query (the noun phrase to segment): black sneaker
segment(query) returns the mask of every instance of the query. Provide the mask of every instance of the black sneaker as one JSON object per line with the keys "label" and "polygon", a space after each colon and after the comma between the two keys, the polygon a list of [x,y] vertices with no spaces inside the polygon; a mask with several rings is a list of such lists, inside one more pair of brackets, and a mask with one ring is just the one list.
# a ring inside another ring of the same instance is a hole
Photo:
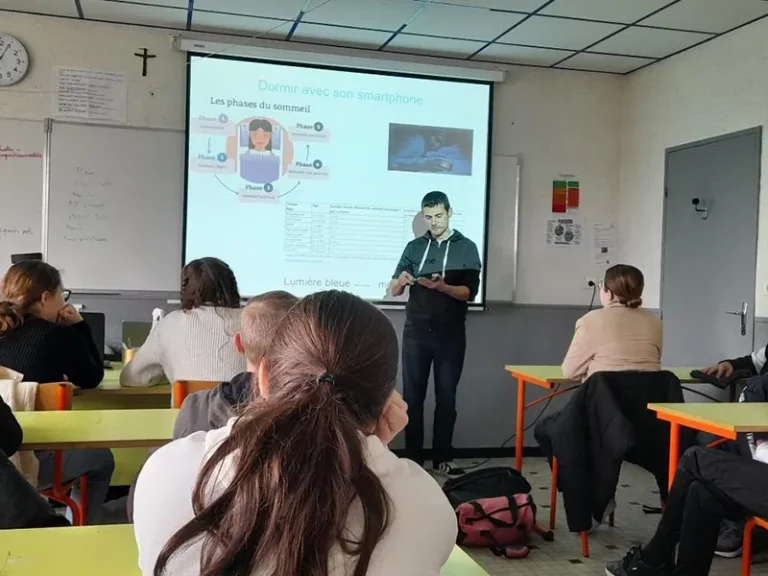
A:
{"label": "black sneaker", "polygon": [[456,477],[464,475],[465,471],[461,468],[457,466],[452,462],[443,462],[437,464],[433,463],[433,470],[438,473],[450,477]]}
{"label": "black sneaker", "polygon": [[721,524],[715,554],[720,557],[730,559],[740,557],[742,553],[742,549],[744,525],[743,522],[736,522],[727,520],[723,520]]}
{"label": "black sneaker", "polygon": [[641,547],[633,547],[621,561],[611,563],[606,566],[605,572],[607,576],[673,576],[675,567],[668,565],[657,567],[653,567],[646,564],[641,560]]}

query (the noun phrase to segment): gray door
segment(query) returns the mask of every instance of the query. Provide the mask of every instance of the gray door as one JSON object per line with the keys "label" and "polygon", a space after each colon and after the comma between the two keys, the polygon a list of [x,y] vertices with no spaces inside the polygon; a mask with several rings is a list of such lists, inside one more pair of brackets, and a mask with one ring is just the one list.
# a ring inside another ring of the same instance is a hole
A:
{"label": "gray door", "polygon": [[761,129],[755,129],[670,149],[666,155],[666,176],[662,290],[661,300],[664,329],[664,364],[671,366],[705,366],[724,358],[745,355],[753,349],[753,341]]}

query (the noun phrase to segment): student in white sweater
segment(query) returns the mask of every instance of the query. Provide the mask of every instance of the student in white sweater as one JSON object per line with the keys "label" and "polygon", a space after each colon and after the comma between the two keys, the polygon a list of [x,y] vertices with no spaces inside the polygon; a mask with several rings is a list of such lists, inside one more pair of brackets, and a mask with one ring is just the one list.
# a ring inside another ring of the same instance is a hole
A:
{"label": "student in white sweater", "polygon": [[122,386],[145,387],[157,383],[165,376],[170,382],[181,379],[219,381],[225,381],[246,370],[246,358],[233,346],[233,338],[240,328],[240,297],[235,276],[227,264],[217,258],[203,258],[189,262],[182,271],[181,292],[181,309],[165,316],[152,331],[146,341],[122,371],[120,381]]}
{"label": "student in white sweater", "polygon": [[391,454],[386,445],[407,423],[406,407],[394,390],[399,354],[396,333],[388,319],[372,305],[346,292],[319,292],[300,301],[282,322],[258,370],[259,397],[223,429],[196,433],[161,448],[147,462],[137,483],[134,516],[140,567],[144,575],[187,576],[233,574],[260,576],[438,576],[454,545],[457,531],[455,514],[439,486],[420,466]]}

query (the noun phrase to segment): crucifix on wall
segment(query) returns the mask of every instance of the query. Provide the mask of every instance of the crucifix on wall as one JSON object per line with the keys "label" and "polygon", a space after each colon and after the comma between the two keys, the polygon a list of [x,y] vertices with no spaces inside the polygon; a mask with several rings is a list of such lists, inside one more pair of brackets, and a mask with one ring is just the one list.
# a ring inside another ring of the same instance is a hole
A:
{"label": "crucifix on wall", "polygon": [[148,59],[152,59],[157,56],[153,54],[149,54],[147,48],[140,48],[141,52],[134,53],[134,55],[143,59],[142,68],[142,76],[147,76],[147,63]]}

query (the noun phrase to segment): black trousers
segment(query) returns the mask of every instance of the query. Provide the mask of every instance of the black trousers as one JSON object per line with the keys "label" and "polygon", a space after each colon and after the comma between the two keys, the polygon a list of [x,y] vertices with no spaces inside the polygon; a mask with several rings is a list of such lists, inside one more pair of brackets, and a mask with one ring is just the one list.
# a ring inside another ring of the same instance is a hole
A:
{"label": "black trousers", "polygon": [[434,327],[407,321],[403,335],[402,356],[404,399],[408,405],[409,423],[405,430],[406,450],[408,457],[423,465],[424,423],[424,407],[430,372],[434,365],[434,375],[436,404],[433,427],[433,464],[451,461],[452,455],[452,440],[456,417],[456,392],[463,368],[466,345],[465,325],[454,327]]}
{"label": "black trousers", "polygon": [[673,563],[675,546],[679,545],[675,575],[681,576],[708,576],[717,542],[721,519],[741,520],[746,516],[768,517],[768,495],[765,491],[768,481],[768,465],[754,460],[722,451],[696,447],[688,450],[681,459],[657,532],[641,554],[648,564]]}

